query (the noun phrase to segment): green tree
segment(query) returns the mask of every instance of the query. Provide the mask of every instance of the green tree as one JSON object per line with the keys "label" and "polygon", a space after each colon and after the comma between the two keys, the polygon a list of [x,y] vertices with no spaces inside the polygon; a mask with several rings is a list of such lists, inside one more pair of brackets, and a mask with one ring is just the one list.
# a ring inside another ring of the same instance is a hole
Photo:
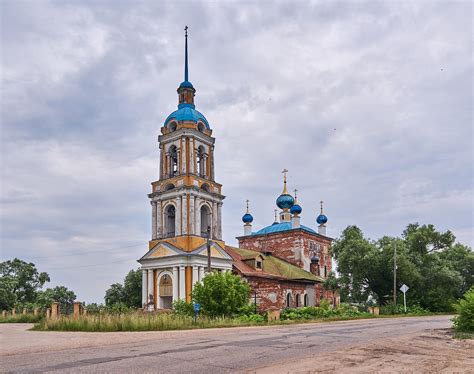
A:
{"label": "green tree", "polygon": [[142,293],[142,271],[138,269],[136,270],[131,270],[126,276],[124,280],[123,294],[124,296],[123,302],[129,307],[134,307],[138,308],[142,307],[141,303]]}
{"label": "green tree", "polygon": [[249,303],[250,287],[242,278],[229,272],[214,272],[205,276],[202,283],[196,283],[192,292],[192,298],[194,302],[199,303],[203,314],[210,316],[232,316],[237,314],[239,310]]}
{"label": "green tree", "polygon": [[[331,271],[328,275],[323,284],[324,289],[332,292],[333,294],[340,289],[339,280],[336,276],[334,272]],[[333,296],[333,306],[335,306],[335,299]]]}
{"label": "green tree", "polygon": [[18,304],[35,303],[38,291],[45,283],[50,281],[48,273],[38,271],[33,263],[28,263],[17,258],[0,263],[0,307],[3,309],[10,309]]}
{"label": "green tree", "polygon": [[125,297],[124,296],[124,289],[122,284],[120,283],[113,283],[107,291],[106,289],[105,298],[105,302],[106,306],[110,306],[114,304],[122,304]]}
{"label": "green tree", "polygon": [[47,289],[39,292],[37,297],[36,304],[44,309],[50,307],[52,302],[59,302],[61,310],[65,311],[70,310],[76,298],[75,293],[71,290],[64,286],[55,286],[57,287]]}

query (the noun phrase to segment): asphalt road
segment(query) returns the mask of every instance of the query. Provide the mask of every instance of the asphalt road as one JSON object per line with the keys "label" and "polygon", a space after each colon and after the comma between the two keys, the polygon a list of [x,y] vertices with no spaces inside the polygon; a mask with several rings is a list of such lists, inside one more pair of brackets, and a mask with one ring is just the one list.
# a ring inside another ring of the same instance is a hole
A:
{"label": "asphalt road", "polygon": [[27,331],[25,325],[0,326],[0,372],[112,372],[116,373],[145,372],[180,373],[184,372],[203,373],[216,373],[245,371],[260,367],[299,360],[347,348],[354,346],[372,343],[386,339],[419,334],[436,329],[445,329],[451,327],[450,316],[433,316],[429,317],[380,319],[307,324],[287,326],[218,329],[186,331],[131,333],[87,333],[39,332]]}

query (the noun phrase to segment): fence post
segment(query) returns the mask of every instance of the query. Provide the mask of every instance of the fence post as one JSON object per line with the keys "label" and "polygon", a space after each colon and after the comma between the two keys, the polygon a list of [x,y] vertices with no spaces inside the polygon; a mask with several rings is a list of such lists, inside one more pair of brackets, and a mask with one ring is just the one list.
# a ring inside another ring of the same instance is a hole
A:
{"label": "fence post", "polygon": [[33,313],[36,317],[38,314],[38,312],[39,308],[34,308]]}
{"label": "fence post", "polygon": [[13,308],[12,311],[12,316],[15,316],[16,314],[16,308]]}
{"label": "fence post", "polygon": [[51,308],[47,308],[46,311],[46,318],[49,319],[51,318]]}
{"label": "fence post", "polygon": [[4,310],[2,312],[2,317],[5,318],[7,317],[7,312],[8,311]]}
{"label": "fence post", "polygon": [[27,313],[27,308],[23,308],[22,313],[24,315],[28,314]]}
{"label": "fence post", "polygon": [[82,303],[77,301],[75,303],[74,301],[73,315],[74,319],[77,319],[82,313]]}
{"label": "fence post", "polygon": [[60,311],[60,307],[58,302],[53,302],[51,306],[51,318],[54,319],[58,319],[59,317]]}

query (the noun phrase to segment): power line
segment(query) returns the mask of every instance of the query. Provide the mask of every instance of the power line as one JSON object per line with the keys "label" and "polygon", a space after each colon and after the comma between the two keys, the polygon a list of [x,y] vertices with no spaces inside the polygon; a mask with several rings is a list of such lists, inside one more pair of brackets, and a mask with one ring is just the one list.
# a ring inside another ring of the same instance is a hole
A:
{"label": "power line", "polygon": [[101,266],[105,266],[110,264],[119,263],[123,263],[131,261],[136,261],[136,258],[132,258],[134,259],[121,260],[115,261],[107,261],[100,264],[81,265],[75,266],[66,267],[46,268],[46,270],[59,270],[68,269],[85,268]]}
{"label": "power line", "polygon": [[67,257],[71,256],[86,255],[92,253],[98,253],[112,251],[116,250],[129,248],[141,246],[144,246],[144,242],[139,244],[131,245],[127,246],[112,248],[99,250],[89,251],[82,252],[74,250],[70,250],[70,251],[74,251],[75,253],[62,254],[58,255],[46,256],[27,256],[28,258],[33,259],[55,258],[56,257]]}

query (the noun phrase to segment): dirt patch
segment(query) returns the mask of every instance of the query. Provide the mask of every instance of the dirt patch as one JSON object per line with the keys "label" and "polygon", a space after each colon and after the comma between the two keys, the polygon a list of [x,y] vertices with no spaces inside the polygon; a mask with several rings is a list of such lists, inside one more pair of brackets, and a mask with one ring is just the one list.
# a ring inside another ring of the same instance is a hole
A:
{"label": "dirt patch", "polygon": [[398,338],[384,339],[374,343],[349,347],[349,348],[289,362],[283,362],[247,371],[255,373],[348,373],[389,373],[398,372],[421,373],[474,373],[474,359],[472,354],[474,350],[474,340],[459,340],[453,339],[451,329],[441,329]]}

